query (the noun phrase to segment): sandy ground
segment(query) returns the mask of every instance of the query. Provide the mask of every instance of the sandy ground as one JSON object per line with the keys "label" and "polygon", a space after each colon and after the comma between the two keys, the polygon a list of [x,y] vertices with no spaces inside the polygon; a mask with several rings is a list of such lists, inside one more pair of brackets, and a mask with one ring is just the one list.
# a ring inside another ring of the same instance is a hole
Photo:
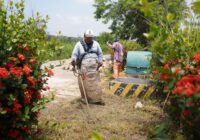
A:
{"label": "sandy ground", "polygon": [[56,97],[54,101],[52,102],[58,102],[63,99],[68,100],[72,100],[80,96],[80,94],[77,82],[77,77],[75,76],[74,75],[72,71],[66,69],[69,65],[70,60],[64,60],[65,63],[61,65],[59,61],[52,61],[48,63],[44,64],[46,65],[50,65],[50,64],[54,66],[53,70],[52,71],[54,72],[54,76],[50,77],[48,81],[48,86],[50,87],[51,91],[55,92],[55,97]]}

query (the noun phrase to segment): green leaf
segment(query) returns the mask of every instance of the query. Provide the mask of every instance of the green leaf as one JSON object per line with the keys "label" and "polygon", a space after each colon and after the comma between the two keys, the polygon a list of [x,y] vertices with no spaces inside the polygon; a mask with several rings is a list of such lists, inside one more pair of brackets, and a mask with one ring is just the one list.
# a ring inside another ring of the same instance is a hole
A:
{"label": "green leaf", "polygon": [[24,19],[24,15],[22,13],[19,17],[19,18]]}
{"label": "green leaf", "polygon": [[10,51],[12,50],[12,47],[8,47],[7,50]]}
{"label": "green leaf", "polygon": [[170,81],[169,85],[169,89],[173,89],[174,85],[175,87],[176,79],[172,79],[174,80]]}
{"label": "green leaf", "polygon": [[3,115],[7,113],[8,112],[4,110],[3,111],[1,107],[0,109],[0,114]]}
{"label": "green leaf", "polygon": [[141,0],[138,2],[142,5],[147,4],[149,2],[146,0]]}
{"label": "green leaf", "polygon": [[54,54],[51,50],[51,52],[49,52],[49,54],[52,58],[54,55]]}
{"label": "green leaf", "polygon": [[16,17],[13,15],[11,15],[8,17],[12,20]]}
{"label": "green leaf", "polygon": [[10,3],[11,8],[13,5],[13,1],[11,0]]}
{"label": "green leaf", "polygon": [[195,13],[200,13],[200,1],[195,1],[197,2],[193,2],[192,5],[192,9],[193,9]]}
{"label": "green leaf", "polygon": [[49,126],[48,125],[50,122],[51,121],[46,121],[45,124],[45,126]]}
{"label": "green leaf", "polygon": [[175,16],[173,15],[175,14],[169,13],[168,14],[166,17],[167,21],[170,22],[174,19]]}
{"label": "green leaf", "polygon": [[101,135],[96,132],[92,132],[92,133],[91,137],[92,135],[92,140],[102,140],[104,139],[100,136]]}
{"label": "green leaf", "polygon": [[15,6],[18,10],[19,7],[19,3],[16,3]]}
{"label": "green leaf", "polygon": [[27,115],[28,116],[30,109],[28,106],[25,108],[25,115]]}
{"label": "green leaf", "polygon": [[9,100],[9,101],[13,102],[16,98],[15,99],[14,95],[10,94],[8,98]]}
{"label": "green leaf", "polygon": [[24,3],[23,0],[20,4],[20,7],[24,7]]}
{"label": "green leaf", "polygon": [[13,39],[12,42],[15,43],[19,40],[16,39]]}
{"label": "green leaf", "polygon": [[37,50],[36,54],[37,52],[37,55],[40,55],[41,51],[39,50]]}
{"label": "green leaf", "polygon": [[32,112],[36,112],[42,109],[44,107],[42,106],[36,106],[31,109]]}
{"label": "green leaf", "polygon": [[161,124],[157,126],[153,129],[153,134],[152,132],[151,136],[148,137],[147,140],[169,140],[168,134],[167,136],[166,133],[166,127],[167,127],[165,123],[161,123]]}
{"label": "green leaf", "polygon": [[143,35],[147,38],[149,38],[149,33],[143,33]]}
{"label": "green leaf", "polygon": [[51,124],[51,128],[56,128],[54,127],[58,126],[58,123],[55,122]]}

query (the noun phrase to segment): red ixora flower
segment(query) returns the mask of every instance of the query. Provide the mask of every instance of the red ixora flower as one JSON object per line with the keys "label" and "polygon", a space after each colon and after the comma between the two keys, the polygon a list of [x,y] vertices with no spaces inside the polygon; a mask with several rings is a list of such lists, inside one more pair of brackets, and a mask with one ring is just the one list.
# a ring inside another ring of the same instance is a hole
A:
{"label": "red ixora flower", "polygon": [[174,73],[177,74],[180,72],[181,68],[175,68]]}
{"label": "red ixora flower", "polygon": [[168,78],[168,74],[167,73],[163,73],[160,78],[162,80],[167,80]]}
{"label": "red ixora flower", "polygon": [[22,48],[22,44],[18,44],[18,48]]}
{"label": "red ixora flower", "polygon": [[196,91],[199,92],[200,92],[200,84],[198,84],[197,87]]}
{"label": "red ixora flower", "polygon": [[194,60],[197,62],[200,62],[200,54],[195,54],[194,56]]}
{"label": "red ixora flower", "polygon": [[16,57],[9,57],[10,60],[14,62],[17,60]]}
{"label": "red ixora flower", "polygon": [[24,137],[20,136],[15,140],[23,140],[23,138]]}
{"label": "red ixora flower", "polygon": [[33,77],[29,76],[28,78],[27,76],[27,80],[33,85],[35,85],[35,79],[34,81]]}
{"label": "red ixora flower", "polygon": [[18,67],[14,67],[16,68],[10,68],[10,70],[11,74],[15,76],[17,78],[19,78],[22,74],[22,68]]}
{"label": "red ixora flower", "polygon": [[13,68],[14,66],[15,65],[11,62],[7,62],[6,65],[7,68]]}
{"label": "red ixora flower", "polygon": [[21,113],[21,111],[19,110],[22,106],[18,103],[18,100],[15,100],[13,103],[13,111],[17,114]]}
{"label": "red ixora flower", "polygon": [[12,129],[8,132],[8,136],[12,138],[17,138],[19,135],[20,134],[18,130]]}
{"label": "red ixora flower", "polygon": [[36,64],[37,62],[35,58],[31,58],[29,61],[29,64]]}
{"label": "red ixora flower", "polygon": [[23,125],[21,129],[26,132],[29,132],[30,128],[26,125],[24,127]]}
{"label": "red ixora flower", "polygon": [[178,59],[174,61],[174,64],[181,63],[183,61],[180,59]]}
{"label": "red ixora flower", "polygon": [[8,113],[12,110],[9,108],[4,108],[4,110]]}
{"label": "red ixora flower", "polygon": [[46,85],[45,90],[50,90],[50,88],[51,87],[47,86]]}
{"label": "red ixora flower", "polygon": [[21,59],[23,61],[25,58],[26,57],[22,54],[21,53],[17,54],[17,55],[20,61]]}
{"label": "red ixora flower", "polygon": [[189,110],[184,110],[183,112],[182,110],[182,115],[183,117],[187,117],[187,116],[191,115],[191,111]]}
{"label": "red ixora flower", "polygon": [[158,70],[154,70],[153,73],[153,75],[157,75],[158,74]]}
{"label": "red ixora flower", "polygon": [[31,98],[31,96],[26,94],[24,97],[24,104],[26,105],[30,104],[32,96]]}
{"label": "red ixora flower", "polygon": [[179,87],[175,87],[173,91],[174,94],[179,94],[183,92],[184,88],[183,86],[177,86]]}
{"label": "red ixora flower", "polygon": [[35,117],[39,117],[40,114],[42,114],[38,111],[34,113]]}
{"label": "red ixora flower", "polygon": [[37,99],[41,99],[42,98],[41,93],[37,93],[36,96]]}
{"label": "red ixora flower", "polygon": [[23,66],[23,71],[26,75],[30,75],[31,69],[26,65]]}
{"label": "red ixora flower", "polygon": [[169,69],[170,68],[169,65],[171,64],[168,63],[164,65],[164,68]]}
{"label": "red ixora flower", "polygon": [[8,78],[9,75],[7,69],[5,68],[1,68],[0,66],[0,78]]}
{"label": "red ixora flower", "polygon": [[176,84],[176,86],[173,91],[174,94],[180,94],[188,96],[188,97],[194,95],[195,93],[200,91],[200,89],[198,81],[200,81],[200,76],[196,75],[189,75],[182,77]]}
{"label": "red ixora flower", "polygon": [[186,106],[189,107],[193,106],[193,102],[191,101],[187,102],[186,101]]}
{"label": "red ixora flower", "polygon": [[24,49],[25,51],[29,51],[29,49],[28,45],[25,45]]}
{"label": "red ixora flower", "polygon": [[31,91],[27,91],[25,92],[24,93],[24,104],[26,105],[30,104],[30,102],[32,98],[32,92]]}
{"label": "red ixora flower", "polygon": [[49,77],[54,75],[53,71],[50,69],[48,70],[47,71]]}
{"label": "red ixora flower", "polygon": [[186,96],[188,96],[188,97],[193,95],[195,92],[192,88],[187,88],[189,89],[185,89]]}

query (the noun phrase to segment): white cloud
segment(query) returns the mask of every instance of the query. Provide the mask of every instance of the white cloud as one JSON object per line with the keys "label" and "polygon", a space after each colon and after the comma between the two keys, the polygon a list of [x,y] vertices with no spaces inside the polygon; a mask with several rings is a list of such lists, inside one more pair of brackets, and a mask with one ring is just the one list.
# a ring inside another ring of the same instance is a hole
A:
{"label": "white cloud", "polygon": [[88,29],[93,29],[95,33],[95,35],[97,35],[102,32],[106,31],[110,31],[108,29],[108,25],[104,25],[103,23],[99,22],[97,22],[94,18],[87,16],[82,16],[68,15],[64,15],[58,14],[52,17],[51,18],[48,24],[48,29],[46,30],[50,32],[50,34],[54,34],[59,31],[61,31],[63,35],[72,36],[82,36],[85,30]]}
{"label": "white cloud", "polygon": [[81,18],[77,16],[67,15],[62,15],[58,14],[56,15],[57,21],[59,21],[65,23],[67,23],[70,24],[68,23],[73,24],[80,24],[81,22]]}
{"label": "white cloud", "polygon": [[73,0],[77,3],[82,4],[90,4],[94,3],[94,0]]}

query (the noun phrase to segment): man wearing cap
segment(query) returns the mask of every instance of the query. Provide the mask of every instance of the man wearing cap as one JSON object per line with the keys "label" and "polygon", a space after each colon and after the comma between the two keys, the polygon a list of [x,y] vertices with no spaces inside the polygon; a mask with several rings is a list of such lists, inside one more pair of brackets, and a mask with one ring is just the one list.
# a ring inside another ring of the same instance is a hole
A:
{"label": "man wearing cap", "polygon": [[100,77],[99,72],[98,70],[100,66],[102,66],[103,55],[102,50],[98,42],[93,39],[94,37],[94,32],[90,29],[89,29],[85,31],[84,35],[84,39],[81,41],[77,42],[73,50],[71,58],[71,63],[73,67],[77,66],[77,69],[79,73],[78,80],[79,88],[81,93],[82,101],[85,103],[89,103],[101,105],[105,105],[101,98],[102,92],[100,85]]}
{"label": "man wearing cap", "polygon": [[114,78],[118,78],[120,75],[121,70],[122,72],[123,57],[123,48],[122,44],[117,41],[119,41],[118,38],[115,38],[114,41],[113,45],[112,43],[111,45],[108,41],[107,44],[108,47],[113,49],[114,51],[114,59],[113,72],[113,76]]}

